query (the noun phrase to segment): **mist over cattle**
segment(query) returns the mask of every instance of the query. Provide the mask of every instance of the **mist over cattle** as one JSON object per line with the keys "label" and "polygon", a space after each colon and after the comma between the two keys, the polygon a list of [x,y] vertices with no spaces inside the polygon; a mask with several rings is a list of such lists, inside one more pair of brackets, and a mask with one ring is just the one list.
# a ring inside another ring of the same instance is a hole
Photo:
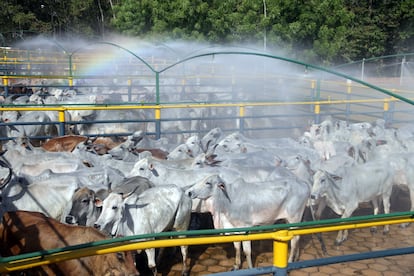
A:
{"label": "mist over cattle", "polygon": [[[6,53],[17,62],[6,68],[3,80],[2,124],[5,154],[0,169],[3,176],[1,185],[3,201],[2,212],[19,209],[41,211],[61,220],[75,203],[72,197],[82,187],[98,194],[116,196],[124,204],[130,193],[119,191],[128,179],[145,178],[158,187],[168,183],[186,190],[195,184],[212,185],[207,179],[213,174],[219,176],[217,191],[222,191],[224,184],[237,182],[241,195],[253,187],[280,181],[286,189],[294,187],[294,181],[300,178],[302,189],[292,189],[289,198],[295,199],[300,192],[315,185],[314,172],[320,170],[329,171],[333,178],[344,178],[344,167],[358,167],[369,162],[381,163],[395,186],[402,186],[407,195],[414,190],[414,159],[407,156],[414,148],[414,127],[412,123],[412,107],[408,99],[411,90],[406,86],[412,79],[378,75],[369,72],[370,83],[364,82],[358,70],[330,69],[304,63],[284,56],[282,51],[265,51],[244,45],[206,45],[202,43],[177,41],[155,43],[116,36],[105,41],[63,40],[59,41],[41,37],[18,45]],[[219,209],[214,222],[229,221],[229,217],[222,217],[222,208],[235,201],[228,194],[218,201]],[[205,212],[208,206],[201,197],[194,197],[187,209],[196,213]],[[59,203],[39,200],[45,189],[53,191]],[[156,211],[163,204],[138,204],[139,196],[134,208],[145,207],[148,212]],[[240,200],[240,208],[233,209],[235,219],[245,216],[237,212],[254,205]],[[318,217],[323,213],[325,194],[319,193],[317,199]],[[39,109],[50,119],[31,116],[25,108]],[[59,152],[69,148],[70,153],[46,152],[45,139]],[[54,133],[34,132],[48,124],[55,125]],[[258,224],[269,224],[281,215],[276,208],[274,214]],[[253,209],[262,214],[275,200]],[[50,188],[51,183],[62,183],[69,191]],[[84,209],[89,215],[88,225],[94,225],[92,208]],[[299,205],[308,208],[308,200],[304,194]],[[27,200],[30,194],[38,196],[34,202]],[[35,137],[43,148],[31,143]],[[61,139],[53,141],[56,131]],[[258,203],[252,192],[251,202]],[[243,201],[249,197],[235,196]],[[250,245],[244,250],[248,257]],[[96,202],[91,197],[89,207]],[[258,223],[239,225],[245,227]],[[361,201],[374,199],[363,197]],[[23,189],[27,183],[30,189]]]}

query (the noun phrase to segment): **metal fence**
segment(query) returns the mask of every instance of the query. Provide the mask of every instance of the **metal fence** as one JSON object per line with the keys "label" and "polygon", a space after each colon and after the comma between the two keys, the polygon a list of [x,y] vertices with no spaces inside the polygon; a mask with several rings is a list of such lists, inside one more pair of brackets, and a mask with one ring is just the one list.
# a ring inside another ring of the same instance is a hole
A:
{"label": "metal fence", "polygon": [[184,245],[193,245],[227,243],[236,241],[273,240],[273,266],[219,273],[214,275],[260,275],[272,273],[274,275],[287,275],[288,271],[309,267],[327,265],[337,263],[414,253],[414,247],[398,248],[386,250],[365,252],[361,253],[288,263],[288,253],[289,243],[293,236],[370,227],[393,224],[410,223],[414,222],[414,212],[401,212],[392,214],[354,217],[345,219],[333,219],[292,224],[279,224],[266,226],[217,230],[200,230],[177,232],[167,232],[152,234],[131,236],[60,248],[24,254],[17,256],[0,258],[0,273],[11,272],[71,259],[94,255],[111,253],[124,251],[141,250],[148,248],[160,248]]}
{"label": "metal fence", "polygon": [[[3,49],[3,57],[0,61],[3,95],[7,98],[15,98],[23,86],[45,98],[54,90],[71,90],[84,99],[89,95],[97,98],[93,103],[78,99],[76,103],[62,103],[55,105],[26,103],[17,105],[7,101],[3,102],[2,110],[25,108],[43,110],[53,110],[59,113],[59,121],[50,122],[58,126],[60,136],[67,133],[67,125],[93,124],[111,125],[124,124],[126,130],[119,133],[99,131],[87,135],[124,135],[131,134],[132,125],[157,138],[195,135],[201,135],[216,127],[222,128],[225,133],[239,131],[251,137],[297,137],[313,123],[317,123],[329,116],[350,122],[385,120],[386,125],[395,127],[411,122],[414,77],[404,70],[404,82],[394,72],[403,68],[398,62],[393,70],[378,70],[377,74],[364,74],[364,78],[357,77],[361,64],[353,64],[332,69],[321,67],[272,54],[253,51],[227,50],[213,51],[209,48],[196,51],[191,55],[183,56],[165,47],[144,51],[131,49],[109,42],[81,45],[74,49],[55,41],[43,41],[41,45],[34,45],[27,49]],[[64,110],[113,110],[108,120],[94,120],[72,121],[64,116]],[[119,110],[139,110],[139,116],[124,116]],[[401,57],[408,67],[412,55],[407,54]]]}

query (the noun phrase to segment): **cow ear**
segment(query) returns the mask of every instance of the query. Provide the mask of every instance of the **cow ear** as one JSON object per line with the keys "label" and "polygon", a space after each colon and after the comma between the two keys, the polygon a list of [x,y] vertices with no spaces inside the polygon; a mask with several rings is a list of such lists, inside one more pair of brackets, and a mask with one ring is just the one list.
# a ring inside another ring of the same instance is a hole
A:
{"label": "cow ear", "polygon": [[221,182],[218,183],[218,187],[221,191],[222,190],[223,193],[227,199],[231,202],[231,200],[227,192],[225,185],[225,183],[221,181]]}
{"label": "cow ear", "polygon": [[219,190],[220,189],[224,191],[227,190],[225,188],[225,184],[222,182],[218,183]]}
{"label": "cow ear", "polygon": [[102,207],[102,205],[103,201],[101,199],[97,197],[98,198],[95,198],[94,202],[96,207]]}
{"label": "cow ear", "polygon": [[149,170],[154,170],[154,166],[153,163],[150,163],[148,167],[149,167]]}

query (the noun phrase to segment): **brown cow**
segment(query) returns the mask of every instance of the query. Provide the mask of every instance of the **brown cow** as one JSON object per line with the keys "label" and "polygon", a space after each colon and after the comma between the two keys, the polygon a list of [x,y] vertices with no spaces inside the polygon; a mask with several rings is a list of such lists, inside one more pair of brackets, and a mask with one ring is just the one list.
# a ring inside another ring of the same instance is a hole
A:
{"label": "brown cow", "polygon": [[[0,224],[0,255],[4,257],[43,250],[58,248],[95,241],[103,240],[107,237],[97,230],[91,227],[77,226],[63,224],[38,212],[17,211],[4,213],[2,224]],[[25,271],[29,275],[121,275],[139,275],[138,271],[136,270],[131,252],[124,252],[122,253],[113,253],[86,257],[64,261],[52,264],[35,267]]]}
{"label": "brown cow", "polygon": [[64,135],[66,136],[56,137],[52,138],[42,144],[42,148],[48,151],[55,152],[60,152],[64,151],[68,152],[72,152],[78,144],[84,142],[88,140],[88,136],[72,135]]}

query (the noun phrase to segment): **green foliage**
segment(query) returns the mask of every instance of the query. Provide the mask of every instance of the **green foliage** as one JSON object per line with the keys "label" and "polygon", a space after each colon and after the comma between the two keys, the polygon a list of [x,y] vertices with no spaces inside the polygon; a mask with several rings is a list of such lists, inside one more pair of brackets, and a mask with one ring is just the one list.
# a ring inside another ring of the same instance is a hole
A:
{"label": "green foliage", "polygon": [[0,32],[3,37],[13,39],[9,34],[21,34],[25,31],[50,35],[55,35],[59,37],[76,35],[91,38],[105,39],[106,33],[114,32],[147,40],[166,41],[177,39],[181,40],[200,41],[215,44],[233,44],[255,46],[258,50],[266,46],[269,51],[283,49],[286,55],[308,62],[327,65],[342,63],[377,56],[406,52],[413,52],[414,38],[414,1],[410,0],[359,1],[353,0],[174,0],[73,0],[69,1],[49,0],[36,1],[26,0],[1,0],[0,5]]}

